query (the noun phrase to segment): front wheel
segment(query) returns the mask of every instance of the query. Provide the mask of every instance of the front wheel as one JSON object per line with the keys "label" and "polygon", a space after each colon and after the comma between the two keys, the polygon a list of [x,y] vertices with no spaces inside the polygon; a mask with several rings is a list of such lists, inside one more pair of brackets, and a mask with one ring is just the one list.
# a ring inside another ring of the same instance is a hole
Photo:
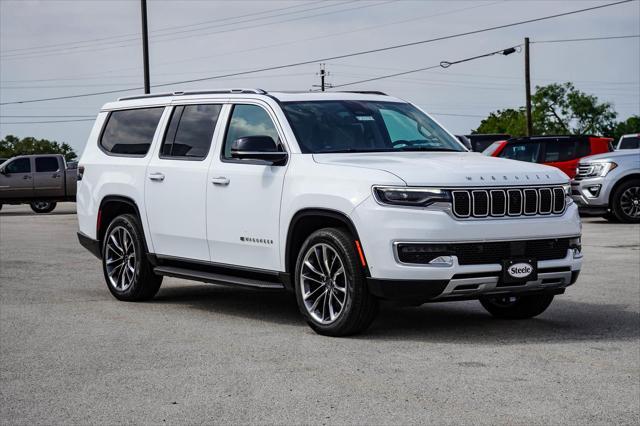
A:
{"label": "front wheel", "polygon": [[363,270],[354,245],[354,238],[345,230],[333,228],[325,228],[315,232],[306,239],[298,255],[295,274],[296,298],[301,312],[313,330],[319,334],[331,336],[345,336],[355,334],[364,330],[373,322],[378,310],[378,301],[369,292]]}
{"label": "front wheel", "polygon": [[619,186],[615,191],[612,198],[612,212],[619,221],[625,223],[636,223],[640,222],[640,180],[636,179],[632,179]]}
{"label": "front wheel", "polygon": [[44,213],[48,213],[52,211],[56,208],[57,204],[56,202],[44,201],[36,201],[30,203],[30,207],[34,212],[39,214]]}
{"label": "front wheel", "polygon": [[109,224],[102,243],[102,259],[104,276],[110,291],[117,299],[125,301],[142,301],[152,299],[161,286],[162,277],[153,273],[152,266],[147,259],[143,233],[136,217],[130,214],[125,214],[117,217]]}
{"label": "front wheel", "polygon": [[554,295],[525,295],[523,296],[502,296],[484,297],[480,299],[481,304],[489,313],[498,318],[513,319],[525,319],[534,317],[544,312],[552,302]]}

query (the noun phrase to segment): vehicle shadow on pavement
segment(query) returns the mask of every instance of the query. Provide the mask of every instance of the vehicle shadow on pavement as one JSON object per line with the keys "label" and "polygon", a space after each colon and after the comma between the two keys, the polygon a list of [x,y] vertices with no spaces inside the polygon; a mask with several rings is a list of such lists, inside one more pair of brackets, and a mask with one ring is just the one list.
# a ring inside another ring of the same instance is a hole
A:
{"label": "vehicle shadow on pavement", "polygon": [[636,339],[640,338],[640,316],[622,305],[587,303],[556,298],[546,312],[535,318],[524,320],[512,320],[496,319],[484,311],[477,302],[427,304],[417,308],[393,308],[383,309],[371,328],[360,338],[390,340],[415,340],[450,343],[489,344],[493,343],[506,344],[547,343],[573,341],[611,341]]}
{"label": "vehicle shadow on pavement", "polygon": [[[370,328],[354,338],[370,340],[416,340],[421,341],[478,344],[521,344],[526,343],[578,341],[610,341],[636,339],[640,338],[640,315],[621,305],[586,303],[556,298],[548,310],[538,317],[527,320],[502,320],[493,318],[480,307],[479,302],[450,302],[438,304],[426,304],[419,307],[407,308],[383,304],[379,315]],[[276,324],[297,325],[306,329],[306,325],[291,294],[280,291],[267,291],[208,285],[163,287],[151,303],[181,305],[213,314],[220,314]]]}
{"label": "vehicle shadow on pavement", "polygon": [[174,287],[163,287],[150,303],[156,303],[176,305],[183,305],[211,313],[269,322],[280,324],[306,326],[292,295],[283,291],[244,289],[209,284]]}

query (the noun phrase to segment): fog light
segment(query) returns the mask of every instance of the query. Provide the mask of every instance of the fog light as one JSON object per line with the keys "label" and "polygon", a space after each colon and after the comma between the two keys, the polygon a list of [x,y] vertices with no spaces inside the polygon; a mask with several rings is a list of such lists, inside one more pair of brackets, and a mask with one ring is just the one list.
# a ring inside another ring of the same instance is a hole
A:
{"label": "fog light", "polygon": [[439,265],[442,266],[453,266],[454,260],[453,261],[453,256],[438,256],[429,262],[429,264]]}
{"label": "fog light", "polygon": [[601,185],[595,185],[587,188],[588,192],[594,197],[597,197],[599,194],[601,187]]}
{"label": "fog light", "polygon": [[574,237],[576,238],[571,238],[569,241],[569,247],[573,252],[573,258],[575,259],[579,259],[583,257],[582,250],[581,242],[581,238],[579,237]]}

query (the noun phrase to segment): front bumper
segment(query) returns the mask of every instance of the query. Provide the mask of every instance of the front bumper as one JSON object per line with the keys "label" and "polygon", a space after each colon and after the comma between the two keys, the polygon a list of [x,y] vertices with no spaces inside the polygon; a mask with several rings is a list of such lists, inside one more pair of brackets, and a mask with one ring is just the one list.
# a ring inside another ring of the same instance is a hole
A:
{"label": "front bumper", "polygon": [[477,298],[483,295],[537,292],[557,292],[574,283],[582,266],[582,257],[569,247],[563,257],[550,260],[537,260],[538,278],[524,284],[508,286],[501,283],[502,263],[460,264],[454,255],[452,264],[410,264],[399,262],[395,244],[413,242],[422,244],[475,243],[571,238],[581,235],[581,225],[577,206],[571,202],[563,215],[557,216],[459,220],[453,217],[447,211],[437,207],[419,209],[382,206],[368,199],[352,212],[351,217],[357,229],[370,273],[369,286],[371,292],[380,298],[420,302]]}
{"label": "front bumper", "polygon": [[578,206],[581,211],[595,213],[606,213],[608,209],[609,193],[609,186],[606,177],[596,177],[580,180],[573,180],[571,183],[571,197]]}

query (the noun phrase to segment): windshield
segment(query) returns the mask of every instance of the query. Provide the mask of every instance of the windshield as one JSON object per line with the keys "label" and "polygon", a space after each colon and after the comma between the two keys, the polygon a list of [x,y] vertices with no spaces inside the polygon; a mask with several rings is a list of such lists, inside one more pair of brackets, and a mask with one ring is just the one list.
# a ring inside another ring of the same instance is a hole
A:
{"label": "windshield", "polygon": [[465,151],[462,145],[431,119],[409,103],[361,101],[307,101],[303,102],[283,102],[283,109],[295,134],[303,153],[373,152],[408,151]]}

